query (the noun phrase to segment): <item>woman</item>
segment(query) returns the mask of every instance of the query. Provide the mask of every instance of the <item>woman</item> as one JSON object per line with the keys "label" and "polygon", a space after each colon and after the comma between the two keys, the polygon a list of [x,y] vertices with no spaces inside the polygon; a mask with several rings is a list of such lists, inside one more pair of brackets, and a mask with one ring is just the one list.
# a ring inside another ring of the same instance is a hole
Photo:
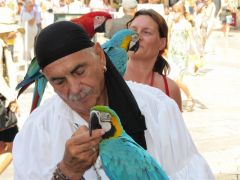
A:
{"label": "woman", "polygon": [[170,97],[175,100],[180,110],[182,111],[182,102],[181,97],[180,90],[176,83],[172,80],[167,77],[166,76],[169,70],[169,66],[167,62],[163,57],[164,50],[167,46],[168,28],[166,23],[163,17],[155,11],[151,9],[145,10],[139,10],[135,15],[132,20],[128,21],[128,28],[135,30],[139,34],[140,38],[140,45],[137,53],[129,52],[129,60],[127,66],[126,72],[124,76],[125,80],[130,80],[149,85],[160,89],[164,92]]}

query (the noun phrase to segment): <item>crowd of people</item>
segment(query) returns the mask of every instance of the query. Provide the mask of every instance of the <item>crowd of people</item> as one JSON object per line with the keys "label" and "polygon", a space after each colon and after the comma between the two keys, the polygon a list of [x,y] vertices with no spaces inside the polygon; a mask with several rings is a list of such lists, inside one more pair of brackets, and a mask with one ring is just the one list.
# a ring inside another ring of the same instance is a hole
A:
{"label": "crowd of people", "polygon": [[[55,1],[47,0],[40,2],[33,0],[27,0],[18,2],[1,0],[1,7],[8,16],[14,19],[11,23],[2,23],[10,28],[5,32],[1,32],[1,44],[11,52],[10,58],[14,63],[15,59],[13,45],[16,34],[20,33],[24,38],[22,59],[29,61],[36,56],[43,73],[50,83],[56,93],[53,97],[31,113],[14,141],[13,154],[15,179],[55,179],[59,176],[71,179],[86,179],[107,178],[100,166],[96,167],[95,161],[99,162],[98,155],[98,145],[104,132],[100,130],[95,130],[92,137],[88,136],[87,125],[91,107],[98,104],[107,105],[114,109],[122,120],[123,127],[132,138],[152,155],[162,167],[170,179],[213,179],[213,175],[208,165],[195,146],[182,118],[181,111],[192,111],[194,104],[194,98],[184,79],[185,74],[196,73],[203,64],[205,45],[213,29],[216,16],[223,18],[223,29],[224,35],[228,35],[230,22],[227,12],[224,16],[224,10],[228,9],[231,13],[228,2],[218,13],[212,0],[191,2],[179,1],[170,7],[165,7],[163,15],[152,9],[138,9],[138,3],[148,3],[157,4],[161,1],[146,1],[124,0],[120,2],[112,0],[65,0]],[[111,38],[119,29],[128,28],[134,30],[139,34],[140,47],[136,53],[128,52],[129,58],[123,80],[119,75],[103,51],[99,42],[92,42],[81,27],[67,21],[54,23],[53,13],[83,13],[98,10],[112,12],[113,17],[105,23],[105,38]],[[0,153],[12,152],[12,142],[18,130],[18,126],[11,126],[6,132],[0,130]],[[6,95],[5,89],[9,89],[8,93],[14,91],[9,80],[4,74],[4,69],[8,66],[2,65],[1,82],[5,87],[4,91],[0,86],[0,94]],[[12,112],[17,113],[16,91],[8,97],[9,107],[15,106]],[[187,103],[183,109],[181,91],[183,91],[187,99]],[[119,9],[123,12],[123,17],[114,18]],[[6,53],[0,53],[3,60]],[[13,158],[8,159],[5,168]],[[10,139],[3,139],[12,135]],[[52,47],[56,47],[53,52]]]}

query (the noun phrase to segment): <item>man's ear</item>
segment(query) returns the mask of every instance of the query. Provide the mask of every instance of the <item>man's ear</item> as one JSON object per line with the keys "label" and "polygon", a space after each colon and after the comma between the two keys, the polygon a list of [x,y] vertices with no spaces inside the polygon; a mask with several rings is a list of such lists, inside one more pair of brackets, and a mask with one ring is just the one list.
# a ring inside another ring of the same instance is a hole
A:
{"label": "man's ear", "polygon": [[100,57],[101,64],[104,66],[106,66],[106,59],[105,54],[101,46],[98,42],[96,42],[93,48],[94,48],[94,50],[96,54],[96,55]]}

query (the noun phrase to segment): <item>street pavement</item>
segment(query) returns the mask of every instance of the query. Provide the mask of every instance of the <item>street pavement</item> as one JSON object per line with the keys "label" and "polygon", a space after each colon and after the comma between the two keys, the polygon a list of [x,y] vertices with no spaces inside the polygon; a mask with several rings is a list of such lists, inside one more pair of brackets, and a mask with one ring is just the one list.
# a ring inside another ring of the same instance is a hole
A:
{"label": "street pavement", "polygon": [[[236,180],[240,179],[240,106],[240,49],[240,32],[232,31],[228,38],[224,37],[220,31],[214,31],[211,35],[207,44],[204,66],[198,71],[200,73],[188,75],[185,80],[189,87],[195,100],[195,105],[192,112],[183,112],[184,119],[192,137],[199,151],[209,164],[217,180]],[[20,97],[19,102],[21,109],[21,117],[19,123],[20,128],[29,112],[31,100],[31,93],[30,91]],[[13,180],[13,166],[11,164],[0,177],[0,179],[7,180]],[[47,96],[51,94],[52,90],[48,88]],[[184,103],[186,102],[184,95],[183,97]]]}
{"label": "street pavement", "polygon": [[187,76],[187,82],[190,86],[193,96],[196,100],[195,108],[193,112],[183,113],[184,119],[197,146],[202,155],[205,157],[212,169],[217,179],[234,180],[240,179],[240,108],[240,58],[239,60],[240,53],[239,49],[240,45],[240,32],[231,32],[228,38],[223,37],[221,32],[217,31],[210,36],[209,42],[207,45],[206,63],[198,76]]}

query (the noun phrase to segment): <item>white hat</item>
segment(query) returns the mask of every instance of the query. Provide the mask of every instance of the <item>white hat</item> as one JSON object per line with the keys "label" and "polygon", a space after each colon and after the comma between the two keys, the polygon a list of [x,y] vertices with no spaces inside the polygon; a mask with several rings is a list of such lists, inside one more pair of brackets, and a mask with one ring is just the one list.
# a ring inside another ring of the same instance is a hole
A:
{"label": "white hat", "polygon": [[136,0],[122,0],[122,7],[125,8],[136,8],[138,3],[137,2]]}

